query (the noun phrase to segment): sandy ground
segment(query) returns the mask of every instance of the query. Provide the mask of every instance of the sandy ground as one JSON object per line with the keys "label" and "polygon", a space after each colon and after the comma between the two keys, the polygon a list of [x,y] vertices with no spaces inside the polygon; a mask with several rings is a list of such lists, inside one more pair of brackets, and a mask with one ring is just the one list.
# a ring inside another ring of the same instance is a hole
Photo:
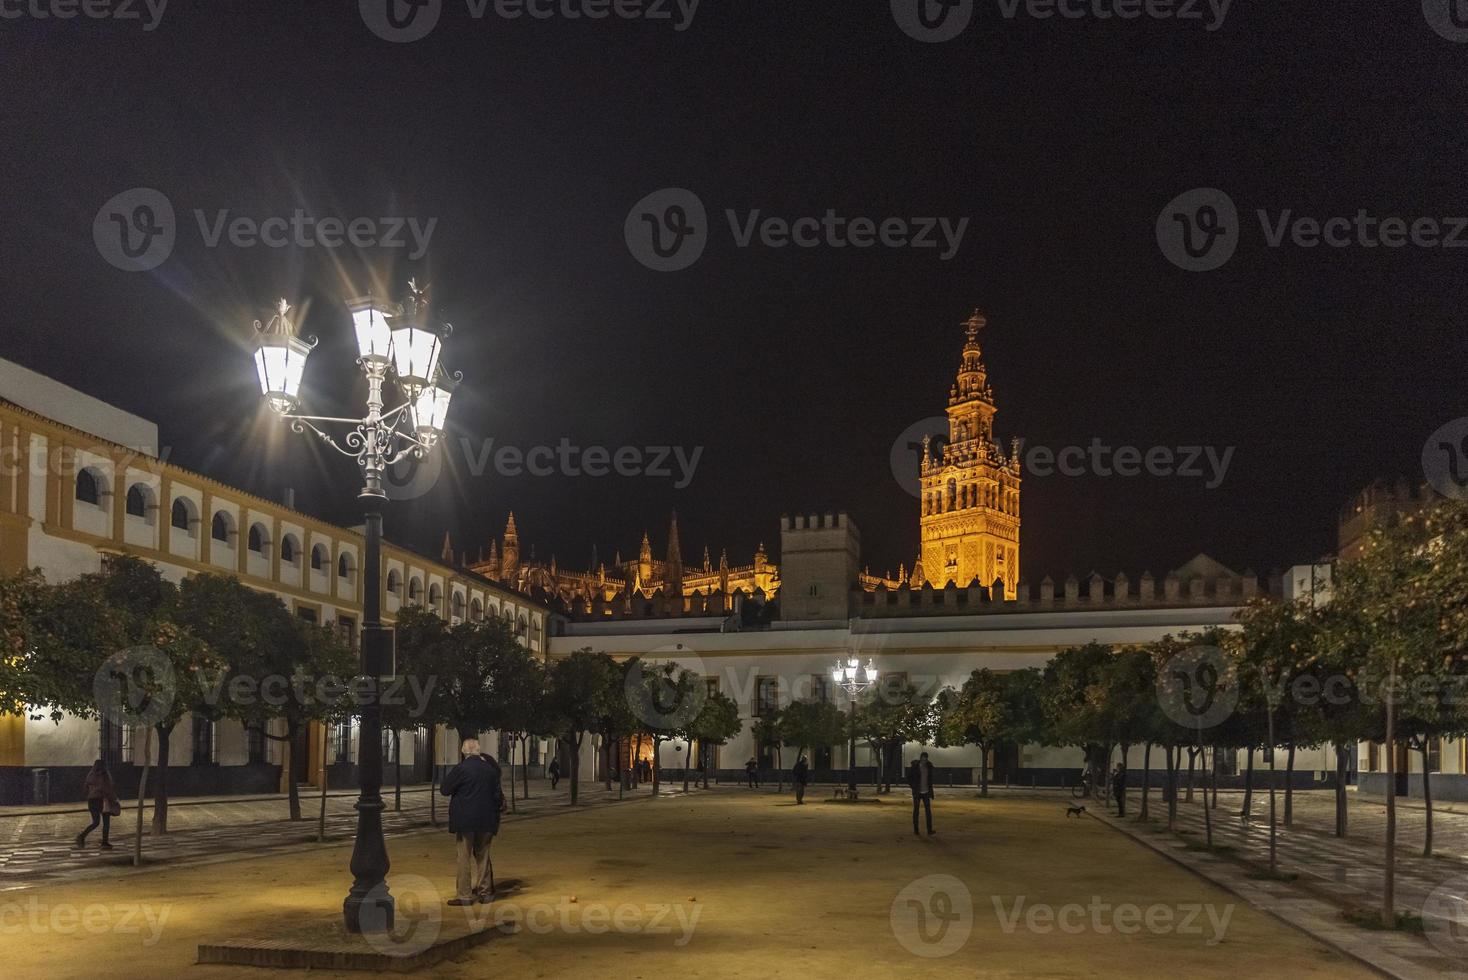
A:
{"label": "sandy ground", "polygon": [[[497,877],[524,879],[523,891],[479,914],[515,918],[520,929],[418,975],[441,977],[799,977],[814,980],[875,976],[1366,977],[1371,973],[1091,820],[1067,819],[1059,802],[952,797],[937,800],[938,836],[914,839],[905,800],[850,806],[727,791],[558,815],[514,824],[495,843]],[[251,977],[268,975],[258,968],[194,966],[197,944],[331,919],[347,886],[347,845],[328,845],[293,855],[147,873],[107,883],[79,882],[27,890],[0,898],[0,948],[8,975],[39,977]],[[453,887],[453,840],[440,832],[393,840],[390,882],[399,899],[403,938],[411,943],[464,911],[443,906]]]}

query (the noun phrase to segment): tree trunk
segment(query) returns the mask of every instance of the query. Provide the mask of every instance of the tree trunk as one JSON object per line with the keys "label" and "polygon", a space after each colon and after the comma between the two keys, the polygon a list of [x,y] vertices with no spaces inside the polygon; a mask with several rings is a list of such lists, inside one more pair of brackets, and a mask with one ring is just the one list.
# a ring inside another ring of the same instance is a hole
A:
{"label": "tree trunk", "polygon": [[[1208,801],[1208,785],[1205,779],[1204,786],[1204,810],[1206,844],[1210,850],[1213,846],[1213,839],[1211,819],[1211,807]],[[1217,748],[1215,745],[1213,752],[1212,770],[1215,774],[1215,793],[1216,788]],[[1205,751],[1203,762],[1207,765],[1208,759]]]}
{"label": "tree trunk", "polygon": [[161,724],[155,726],[159,743],[157,783],[154,795],[154,805],[150,832],[155,836],[167,835],[168,797],[168,787],[167,774],[170,760],[171,733],[174,727],[173,723],[165,726]]}
{"label": "tree trunk", "polygon": [[1193,747],[1188,747],[1187,751],[1188,767],[1185,802],[1194,802],[1194,791],[1196,762],[1197,760],[1195,754],[1198,750]]}
{"label": "tree trunk", "polygon": [[1165,764],[1167,768],[1167,828],[1172,831],[1175,827],[1177,808],[1177,773],[1178,767],[1175,761],[1177,757],[1178,747],[1169,744],[1165,746]]}
{"label": "tree trunk", "polygon": [[980,796],[986,798],[988,794],[987,773],[988,750],[987,743],[980,743]]}
{"label": "tree trunk", "polygon": [[1338,743],[1335,747],[1336,759],[1335,813],[1335,836],[1342,838],[1346,837],[1348,826],[1348,817],[1346,787],[1346,781],[1348,766],[1348,748]]}
{"label": "tree trunk", "polygon": [[298,821],[302,819],[297,774],[305,771],[306,760],[301,757],[298,744],[300,720],[287,718],[287,755],[289,772],[287,780],[288,812],[290,821]]}
{"label": "tree trunk", "polygon": [[527,734],[522,741],[522,798],[527,800],[530,798],[528,782],[529,770],[529,761],[528,746],[532,736]]}
{"label": "tree trunk", "polygon": [[691,756],[691,752],[693,745],[693,738],[688,738],[685,744],[685,763],[684,770],[683,791],[686,795],[689,791]]}
{"label": "tree trunk", "polygon": [[395,728],[392,732],[394,775],[395,779],[394,800],[394,812],[401,812],[402,777],[400,757],[401,743],[401,732]]}
{"label": "tree trunk", "polygon": [[1396,664],[1394,658],[1390,665],[1386,704],[1385,735],[1384,743],[1387,755],[1384,876],[1382,906],[1382,927],[1389,929],[1395,928],[1395,897],[1394,893],[1396,817],[1395,794],[1396,779],[1395,774],[1394,727],[1395,723],[1394,702],[1396,698]]}
{"label": "tree trunk", "polygon": [[603,735],[603,756],[605,789],[608,794],[611,790],[614,760],[613,755],[613,738]]}
{"label": "tree trunk", "polygon": [[141,865],[142,855],[142,844],[143,814],[147,792],[147,786],[151,765],[151,747],[153,731],[152,726],[146,726],[144,733],[143,763],[138,792],[133,864],[135,868]]}
{"label": "tree trunk", "polygon": [[1269,754],[1269,865],[1271,875],[1277,875],[1277,840],[1276,795],[1277,774],[1276,757],[1276,741],[1274,735],[1274,725],[1273,710],[1269,714],[1269,744],[1267,750]]}
{"label": "tree trunk", "polygon": [[1247,748],[1247,760],[1244,797],[1239,816],[1247,818],[1251,815],[1252,807],[1253,778],[1254,774],[1254,747],[1251,743]]}
{"label": "tree trunk", "polygon": [[1284,809],[1284,827],[1292,827],[1293,817],[1293,774],[1295,762],[1296,747],[1292,737],[1287,746],[1287,762]]}
{"label": "tree trunk", "polygon": [[510,746],[510,757],[509,761],[511,770],[509,777],[510,795],[510,809],[512,813],[517,812],[516,783],[513,772],[515,752],[515,740],[512,736]]}
{"label": "tree trunk", "polygon": [[1210,769],[1210,776],[1212,787],[1212,795],[1210,807],[1216,809],[1218,804],[1218,746],[1214,745],[1212,763]]}
{"label": "tree trunk", "polygon": [[328,741],[328,728],[324,723],[321,727],[320,756],[321,763],[318,773],[320,783],[318,825],[318,843],[324,843],[326,839],[327,792],[328,784],[326,764]]}
{"label": "tree trunk", "polygon": [[1430,788],[1430,776],[1428,762],[1429,740],[1424,738],[1421,744],[1423,794],[1425,813],[1425,831],[1423,857],[1432,857],[1433,839],[1433,817],[1432,800]]}
{"label": "tree trunk", "polygon": [[430,822],[431,826],[437,827],[436,800],[438,795],[437,788],[438,783],[437,774],[436,748],[437,742],[437,723],[428,725],[428,753],[430,773]]}
{"label": "tree trunk", "polygon": [[1152,741],[1145,742],[1143,766],[1142,789],[1139,818],[1142,822],[1150,819],[1149,800],[1150,776],[1150,755],[1153,745]]}
{"label": "tree trunk", "polygon": [[569,768],[571,781],[570,790],[570,803],[574,806],[578,801],[578,790],[580,755],[579,751],[584,736],[579,734],[568,740],[570,760]]}
{"label": "tree trunk", "polygon": [[654,736],[653,742],[654,756],[652,765],[653,777],[652,791],[654,796],[657,796],[660,790],[661,779],[660,760],[661,753],[660,750],[662,739]]}

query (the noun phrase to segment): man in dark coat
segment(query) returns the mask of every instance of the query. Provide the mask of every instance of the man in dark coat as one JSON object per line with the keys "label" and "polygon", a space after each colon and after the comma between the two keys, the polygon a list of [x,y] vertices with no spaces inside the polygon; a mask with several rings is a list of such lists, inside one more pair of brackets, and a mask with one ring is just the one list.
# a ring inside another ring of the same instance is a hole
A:
{"label": "man in dark coat", "polygon": [[802,754],[797,760],[792,771],[792,777],[797,805],[802,804],[808,778],[809,765]]}
{"label": "man in dark coat", "polygon": [[554,790],[557,786],[561,773],[560,765],[558,759],[552,759],[549,766],[549,775],[551,779],[551,788]]}
{"label": "man in dark coat", "polygon": [[493,759],[482,753],[477,739],[466,739],[461,746],[463,761],[446,773],[440,788],[442,794],[449,797],[449,832],[455,834],[457,843],[457,869],[456,896],[448,905],[464,906],[491,901],[489,867],[491,842],[499,827],[501,814],[507,805],[501,787],[501,769]]}
{"label": "man in dark coat", "polygon": [[1118,817],[1125,817],[1126,767],[1121,763],[1117,763],[1112,776],[1112,793],[1118,808]]}
{"label": "man in dark coat", "polygon": [[920,805],[925,812],[927,835],[934,835],[931,803],[934,793],[933,767],[926,752],[922,752],[919,759],[914,761],[908,769],[907,780],[912,792],[913,808],[912,815],[914,835],[919,835],[919,811]]}

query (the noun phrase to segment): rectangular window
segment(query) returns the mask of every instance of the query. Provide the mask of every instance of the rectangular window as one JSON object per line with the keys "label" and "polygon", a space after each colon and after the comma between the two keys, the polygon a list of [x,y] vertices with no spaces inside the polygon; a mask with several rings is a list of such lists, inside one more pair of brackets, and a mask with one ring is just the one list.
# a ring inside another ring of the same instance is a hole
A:
{"label": "rectangular window", "polygon": [[355,618],[337,615],[337,625],[340,637],[347,646],[355,652],[357,648],[357,631]]}
{"label": "rectangular window", "polygon": [[831,701],[831,680],[825,675],[817,674],[812,676],[811,691],[811,700],[817,703]]}
{"label": "rectangular window", "polygon": [[778,678],[769,676],[757,677],[753,714],[757,717],[762,717],[777,712],[779,707],[778,698]]}
{"label": "rectangular window", "polygon": [[1367,766],[1367,771],[1374,772],[1381,771],[1381,743],[1373,742],[1368,743]]}
{"label": "rectangular window", "polygon": [[1427,767],[1429,772],[1441,772],[1442,745],[1442,738],[1432,738],[1428,744],[1427,759]]}
{"label": "rectangular window", "polygon": [[217,762],[216,727],[214,722],[206,717],[195,714],[193,718],[192,735],[192,765],[211,765]]}
{"label": "rectangular window", "polygon": [[352,746],[352,726],[350,721],[335,723],[333,735],[334,754],[333,763],[344,764],[351,762]]}
{"label": "rectangular window", "polygon": [[247,750],[247,759],[250,764],[259,764],[267,762],[266,739],[262,725],[255,725],[246,728]]}

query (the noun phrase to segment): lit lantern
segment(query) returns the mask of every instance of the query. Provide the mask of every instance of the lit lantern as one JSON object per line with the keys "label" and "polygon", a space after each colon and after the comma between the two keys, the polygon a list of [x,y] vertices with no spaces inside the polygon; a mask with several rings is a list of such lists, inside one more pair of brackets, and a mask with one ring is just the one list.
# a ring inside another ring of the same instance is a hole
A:
{"label": "lit lantern", "polygon": [[293,411],[298,403],[305,362],[314,345],[305,343],[295,335],[295,327],[287,315],[291,308],[285,299],[279,301],[276,315],[265,325],[255,320],[257,349],[255,356],[257,371],[262,392],[273,409],[282,414]]}
{"label": "lit lantern", "polygon": [[433,384],[423,387],[415,397],[412,410],[413,422],[419,439],[427,446],[432,447],[444,432],[447,411],[453,392],[452,384],[440,371]]}
{"label": "lit lantern", "polygon": [[353,318],[360,359],[365,363],[388,364],[392,353],[392,331],[387,318],[395,311],[374,298],[365,297],[347,302]]}

